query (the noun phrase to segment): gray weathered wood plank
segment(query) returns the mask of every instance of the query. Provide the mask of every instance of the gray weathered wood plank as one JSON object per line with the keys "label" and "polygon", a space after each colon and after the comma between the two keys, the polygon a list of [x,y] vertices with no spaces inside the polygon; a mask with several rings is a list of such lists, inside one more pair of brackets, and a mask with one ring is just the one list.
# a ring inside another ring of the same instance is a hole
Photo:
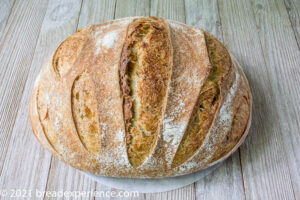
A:
{"label": "gray weathered wood plank", "polygon": [[171,19],[177,21],[179,21],[185,23],[185,7],[184,0],[151,0],[151,7],[150,14],[151,16],[155,16],[162,17],[166,19]]}
{"label": "gray weathered wood plank", "polygon": [[[87,176],[82,174],[80,171],[73,168],[65,164],[58,160],[53,158],[51,164],[51,169],[49,173],[46,190],[49,191],[68,191],[73,192],[78,191],[78,193],[77,194],[73,193],[71,199],[93,199],[92,193],[91,192],[95,191],[96,184],[97,183]],[[61,197],[55,199],[64,199],[67,197],[65,196]],[[52,199],[54,198],[48,197],[46,195],[45,199]]]}
{"label": "gray weathered wood plank", "polygon": [[80,29],[95,24],[99,24],[106,21],[113,20],[114,18],[114,14],[115,10],[116,2],[115,0],[90,0],[88,1],[83,1],[82,7],[79,20],[78,27]]}
{"label": "gray weathered wood plank", "polygon": [[225,161],[220,164],[222,165],[213,172],[197,182],[196,182],[195,186],[196,194],[196,199],[200,200],[205,199],[229,199],[227,200],[235,199],[239,200],[241,199],[245,199],[245,197],[243,185],[243,181],[240,163],[239,151],[237,151]]}
{"label": "gray weathered wood plank", "polygon": [[[50,1],[44,13],[35,12],[35,18],[43,18],[45,13],[46,13],[40,33],[26,84],[24,90],[14,128],[10,134],[11,136],[5,160],[3,163],[3,169],[0,181],[0,188],[7,189],[15,188],[22,189],[28,189],[43,191],[46,189],[46,185],[49,172],[49,168],[51,160],[51,154],[45,151],[37,141],[32,132],[28,114],[28,110],[29,100],[35,79],[41,68],[43,63],[45,62],[60,43],[63,40],[69,35],[73,33],[76,29],[80,8],[81,1],[65,0],[64,1],[50,0]],[[17,77],[22,76],[22,74],[18,74]],[[33,193],[33,197],[35,197],[35,193]],[[37,6],[37,9],[42,7]]]}
{"label": "gray weathered wood plank", "polygon": [[[283,1],[272,0],[267,2],[259,0],[255,0],[252,5],[254,12],[257,26],[261,28],[259,32],[260,41],[262,45],[263,54],[267,65],[272,68],[270,76],[276,97],[273,102],[278,106],[279,119],[281,130],[282,143],[287,157],[289,172],[289,177],[292,182],[292,187],[295,197],[300,198],[300,136],[299,132],[300,128],[300,108],[299,104],[300,94],[300,76],[299,72],[300,60],[300,50],[298,47],[292,27],[290,23],[288,14]],[[282,184],[286,184],[284,181]]]}
{"label": "gray weathered wood plank", "polygon": [[[299,131],[298,122],[299,118],[294,111],[298,109],[292,105],[298,101],[295,97],[297,91],[292,84],[297,85],[296,75],[291,75],[297,65],[299,66],[299,53],[296,42],[289,23],[285,20],[288,20],[287,13],[283,12],[283,4],[279,5],[273,2],[269,2],[229,1],[219,1],[219,8],[222,21],[222,27],[225,44],[229,49],[239,60],[249,80],[252,91],[254,103],[253,110],[253,118],[251,130],[248,138],[245,144],[241,148],[241,158],[245,189],[246,199],[294,199],[293,189],[293,185],[290,174],[292,170],[289,168],[294,168],[293,179],[297,180],[298,173],[297,170],[299,154],[299,135],[294,133]],[[289,107],[285,104],[289,102]],[[292,115],[294,120],[290,119]]]}
{"label": "gray weathered wood plank", "polygon": [[3,167],[4,159],[6,155],[8,144],[11,139],[11,132],[13,128],[22,96],[24,88],[30,68],[42,22],[46,11],[47,1],[38,1],[28,0],[26,4],[21,1],[17,1],[11,11],[11,15],[4,29],[3,39],[0,44],[0,58],[1,64],[0,69],[0,81],[1,79],[0,92],[1,96],[0,103],[0,127],[1,131],[0,138],[0,175]]}
{"label": "gray weathered wood plank", "polygon": [[202,0],[195,1],[191,0],[185,0],[185,2],[186,24],[202,28],[204,30],[208,31],[221,41],[223,40],[221,24],[221,20],[219,14],[217,0],[206,1]]}
{"label": "gray weathered wood plank", "polygon": [[[195,183],[196,199],[244,199],[245,197],[243,185],[243,181],[241,169],[240,162],[239,152],[238,151],[231,157],[223,162],[220,167],[211,174],[204,178]],[[221,20],[219,15],[218,6],[217,0],[211,1],[199,1],[185,0],[186,16],[186,24],[197,26],[215,35],[219,40],[223,41],[222,29]]]}
{"label": "gray weathered wood plank", "polygon": [[117,0],[116,10],[115,13],[115,17],[116,19],[125,17],[134,16],[149,16],[150,12],[150,0]]}
{"label": "gray weathered wood plank", "polygon": [[14,0],[3,0],[1,1],[0,14],[0,43],[2,40],[2,38],[5,26],[6,26],[8,18],[9,18],[11,11],[12,8],[14,4]]}
{"label": "gray weathered wood plank", "polygon": [[115,17],[116,19],[121,18],[133,16],[149,16],[150,14],[150,0],[141,0],[135,1],[137,0],[132,1],[128,0],[117,0],[116,8],[115,13]]}
{"label": "gray weathered wood plank", "polygon": [[289,17],[290,20],[292,25],[299,49],[300,49],[300,1],[298,0],[284,0],[285,4]]}

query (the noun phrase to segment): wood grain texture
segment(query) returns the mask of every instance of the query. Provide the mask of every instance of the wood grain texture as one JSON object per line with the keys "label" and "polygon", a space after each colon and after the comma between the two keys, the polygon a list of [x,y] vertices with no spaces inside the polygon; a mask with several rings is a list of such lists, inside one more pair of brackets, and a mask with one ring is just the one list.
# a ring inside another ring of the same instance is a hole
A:
{"label": "wood grain texture", "polygon": [[[270,77],[272,86],[276,95],[274,102],[278,107],[279,122],[282,140],[281,140],[287,162],[285,165],[289,172],[289,178],[285,177],[287,182],[291,178],[293,193],[289,195],[300,198],[300,147],[300,134],[294,134],[300,131],[300,109],[299,105],[300,93],[300,76],[299,72],[300,60],[300,49],[298,48],[294,33],[291,26],[286,9],[284,9],[284,2],[274,0],[266,2],[265,1],[255,0],[252,5],[255,15],[256,25],[260,27],[259,35],[266,64],[271,70]],[[283,182],[284,186],[288,184]],[[262,9],[260,9],[260,5],[262,5]]]}
{"label": "wood grain texture", "polygon": [[3,33],[4,31],[5,26],[6,28],[7,21],[11,13],[11,11],[15,1],[13,0],[3,0],[1,1],[0,14],[0,43],[2,40]]}
{"label": "wood grain texture", "polygon": [[[46,190],[49,191],[76,191],[83,192],[94,191],[96,186],[96,182],[89,178],[88,176],[84,175],[79,171],[63,163],[58,160],[53,158],[51,164],[51,169],[49,173]],[[91,193],[89,194],[91,195],[78,195],[78,199],[93,199],[93,197]],[[49,197],[45,197],[45,199],[54,199]],[[58,199],[65,199],[63,198],[55,198]]]}
{"label": "wood grain texture", "polygon": [[150,0],[139,0],[138,3],[136,1],[122,0],[118,0],[116,4],[116,9],[114,15],[116,19],[125,17],[136,16],[146,16],[150,15]]}
{"label": "wood grain texture", "polygon": [[[240,162],[239,150],[228,159],[223,162],[222,165],[211,174],[195,183],[195,187],[196,199],[244,199],[245,197],[244,193],[243,180]],[[185,0],[186,18],[186,24],[197,26],[203,29],[208,31],[213,34],[221,41],[223,41],[221,21],[219,14],[217,1],[199,1]]]}
{"label": "wood grain texture", "polygon": [[[300,52],[295,48],[296,44],[294,35],[291,34],[292,29],[284,27],[290,24],[283,22],[287,19],[287,14],[277,8],[282,5],[275,5],[275,3],[240,1],[229,1],[225,3],[220,1],[219,4],[220,15],[222,20],[222,29],[224,33],[224,42],[229,49],[239,60],[248,78],[252,91],[254,102],[252,127],[248,138],[245,144],[241,148],[241,152],[242,168],[244,180],[246,199],[294,199],[294,193],[290,175],[292,166],[299,166],[297,159],[299,148],[294,147],[299,140],[296,127],[299,119],[294,112],[298,109],[291,106],[298,101],[287,100],[286,96],[292,97],[296,95],[295,86],[297,82],[294,75],[289,74],[289,81],[285,74],[292,71],[298,61],[294,55]],[[286,101],[290,101],[290,106],[284,105]],[[294,121],[290,120],[291,114],[294,114]],[[293,172],[293,176],[298,177],[297,172]],[[282,56],[288,57],[284,60]],[[271,11],[269,6],[273,6]],[[290,56],[285,55],[288,52]],[[287,83],[291,84],[289,87]]]}
{"label": "wood grain texture", "polygon": [[98,24],[114,19],[114,13],[116,4],[116,0],[90,0],[86,1],[83,1],[82,4],[81,11],[78,24],[78,29],[81,29],[90,26],[94,24]]}
{"label": "wood grain texture", "polygon": [[125,17],[134,16],[149,16],[150,12],[150,0],[117,0],[115,15],[115,17],[116,19]]}
{"label": "wood grain texture", "polygon": [[287,10],[292,27],[296,38],[299,49],[300,49],[300,1],[294,0],[284,0],[285,5]]}
{"label": "wood grain texture", "polygon": [[217,0],[206,1],[202,0],[198,1],[189,0],[185,0],[185,2],[186,24],[199,27],[214,35],[215,37],[221,41],[223,40],[221,22],[218,9],[218,4]]}
{"label": "wood grain texture", "polygon": [[[1,131],[0,138],[0,173],[1,173],[6,155],[8,144],[11,140],[11,132],[13,128],[25,85],[30,68],[36,45],[36,43],[40,30],[44,16],[46,11],[47,1],[29,1],[25,4],[18,0],[11,11],[11,13],[3,32],[3,39],[0,44],[0,54],[1,66],[0,77],[1,81],[0,90],[1,97],[0,102],[0,127]],[[36,17],[37,14],[40,17]]]}
{"label": "wood grain texture", "polygon": [[184,0],[151,0],[151,6],[150,15],[153,16],[162,17],[166,19],[170,19],[181,22],[185,23],[185,7]]}
{"label": "wood grain texture", "polygon": [[195,183],[195,187],[196,199],[200,200],[203,199],[229,199],[227,200],[236,199],[245,199],[243,184],[243,179],[242,179],[240,163],[239,151],[237,151],[225,161],[221,164],[222,165],[213,172],[202,179]]}
{"label": "wood grain texture", "polygon": [[[79,7],[74,1],[68,0],[63,1],[51,0],[45,7],[45,15],[38,39],[37,41],[33,41],[32,43],[37,44],[29,73],[25,86],[14,128],[11,133],[11,137],[9,145],[4,146],[8,148],[6,158],[3,164],[3,169],[0,181],[0,188],[10,189],[14,188],[27,189],[34,189],[45,190],[49,173],[51,154],[42,149],[40,145],[34,137],[32,133],[31,127],[28,116],[28,106],[34,82],[41,68],[41,63],[45,62],[56,48],[59,43],[69,35],[73,33],[76,29],[80,8],[81,1],[79,1]],[[23,75],[20,73],[19,77]]]}

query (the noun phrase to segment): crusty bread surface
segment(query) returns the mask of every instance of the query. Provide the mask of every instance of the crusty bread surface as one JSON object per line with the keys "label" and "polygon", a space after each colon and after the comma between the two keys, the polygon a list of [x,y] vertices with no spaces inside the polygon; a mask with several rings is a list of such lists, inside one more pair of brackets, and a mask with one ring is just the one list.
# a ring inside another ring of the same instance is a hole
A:
{"label": "crusty bread surface", "polygon": [[250,89],[246,78],[235,59],[230,55],[222,43],[210,34],[198,28],[172,21],[154,17],[135,17],[116,20],[83,29],[66,39],[43,66],[34,86],[29,112],[33,130],[39,142],[56,157],[75,168],[102,176],[140,178],[159,178],[183,175],[207,168],[223,160],[231,154],[242,144],[250,128],[252,102]]}

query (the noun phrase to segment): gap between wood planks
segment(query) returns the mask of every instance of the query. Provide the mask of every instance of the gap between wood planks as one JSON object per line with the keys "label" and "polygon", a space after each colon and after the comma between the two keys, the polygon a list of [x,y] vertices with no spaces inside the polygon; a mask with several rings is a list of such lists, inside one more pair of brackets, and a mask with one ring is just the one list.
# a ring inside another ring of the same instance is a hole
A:
{"label": "gap between wood planks", "polygon": [[284,0],[284,5],[285,3],[286,10],[289,16],[289,19],[291,23],[291,25],[293,29],[295,37],[299,49],[300,51],[300,4],[298,1],[298,8],[295,4],[294,0]]}

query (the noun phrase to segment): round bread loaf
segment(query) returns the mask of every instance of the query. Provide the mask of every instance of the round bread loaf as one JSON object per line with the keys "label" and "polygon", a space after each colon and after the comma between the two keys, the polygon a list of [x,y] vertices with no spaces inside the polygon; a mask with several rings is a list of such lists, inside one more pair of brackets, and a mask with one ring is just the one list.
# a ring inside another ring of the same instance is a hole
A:
{"label": "round bread loaf", "polygon": [[137,17],[122,19],[88,27],[79,31],[63,41],[42,69],[35,83],[30,105],[30,116],[33,130],[39,142],[56,157],[75,168],[99,175],[115,177],[152,178],[176,176],[191,173],[208,167],[224,159],[237,149],[247,135],[250,124],[252,100],[250,90],[245,75],[223,45],[210,34],[198,28],[175,22],[153,17]]}

